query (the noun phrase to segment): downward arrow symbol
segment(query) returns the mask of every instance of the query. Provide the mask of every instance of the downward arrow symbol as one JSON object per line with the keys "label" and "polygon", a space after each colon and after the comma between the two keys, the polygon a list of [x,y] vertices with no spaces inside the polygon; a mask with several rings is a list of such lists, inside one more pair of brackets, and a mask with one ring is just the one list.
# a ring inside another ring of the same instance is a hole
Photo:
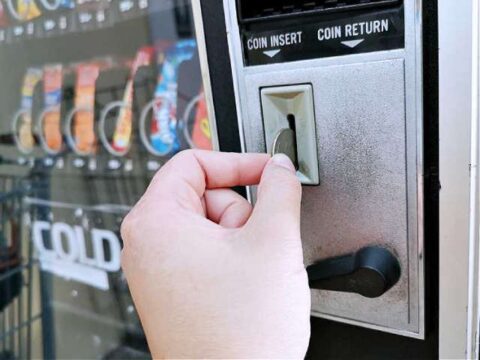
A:
{"label": "downward arrow symbol", "polygon": [[357,39],[359,40],[344,41],[340,42],[344,45],[350,48],[354,48],[360,44],[360,43],[364,42],[365,39]]}
{"label": "downward arrow symbol", "polygon": [[272,58],[276,55],[282,50],[279,49],[274,50],[264,51],[263,53],[269,57]]}

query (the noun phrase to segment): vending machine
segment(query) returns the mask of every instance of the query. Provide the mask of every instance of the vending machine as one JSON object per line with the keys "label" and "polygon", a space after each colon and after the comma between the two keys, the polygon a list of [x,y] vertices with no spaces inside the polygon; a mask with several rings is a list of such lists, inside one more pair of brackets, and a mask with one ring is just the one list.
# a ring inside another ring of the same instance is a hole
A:
{"label": "vending machine", "polygon": [[142,194],[153,175],[174,154],[186,148],[213,149],[202,77],[191,2],[187,0],[1,0],[0,5],[0,181],[1,234],[0,239],[0,359],[60,358],[135,359],[149,357],[146,341],[120,266],[121,238],[119,228],[123,217]]}
{"label": "vending machine", "polygon": [[[215,112],[213,117],[220,150],[275,153],[284,148],[297,167],[297,175],[303,186],[302,211],[302,242],[312,295],[312,332],[308,358],[416,358],[478,358],[478,260],[476,256],[478,220],[474,211],[478,201],[475,190],[476,148],[475,132],[478,127],[478,93],[472,85],[478,84],[478,1],[382,0],[310,1],[292,0],[278,1],[202,1],[203,26]],[[254,204],[257,190],[248,188],[245,194]],[[211,57],[213,53],[229,53],[228,57]]]}
{"label": "vending machine", "polygon": [[[480,242],[480,169],[480,4],[473,0],[0,0],[0,360],[41,358],[124,359],[150,359],[147,343],[120,265],[121,221],[145,190],[153,175],[175,154],[187,148],[235,152],[287,153],[295,164],[303,188],[301,235],[312,298],[311,336],[307,359],[478,359],[480,345]],[[253,204],[256,200],[256,187],[235,189]]]}
{"label": "vending machine", "polygon": [[[478,1],[466,0],[217,0],[201,2],[202,26],[212,94],[209,98],[215,110],[210,117],[220,150],[287,154],[295,164],[299,181],[303,184],[301,235],[311,294],[312,333],[307,358],[318,359],[479,359],[479,192],[479,85],[480,13]],[[256,188],[250,186],[244,195],[255,204]]]}

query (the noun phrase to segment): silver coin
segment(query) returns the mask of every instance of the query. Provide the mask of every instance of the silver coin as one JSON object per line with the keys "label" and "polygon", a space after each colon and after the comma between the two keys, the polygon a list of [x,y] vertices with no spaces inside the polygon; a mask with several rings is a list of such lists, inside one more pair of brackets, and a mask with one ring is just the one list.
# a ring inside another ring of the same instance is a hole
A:
{"label": "silver coin", "polygon": [[288,128],[284,128],[279,131],[275,137],[273,142],[272,149],[272,156],[279,153],[282,153],[289,157],[296,168],[297,166],[297,157],[296,138],[296,134],[292,129]]}

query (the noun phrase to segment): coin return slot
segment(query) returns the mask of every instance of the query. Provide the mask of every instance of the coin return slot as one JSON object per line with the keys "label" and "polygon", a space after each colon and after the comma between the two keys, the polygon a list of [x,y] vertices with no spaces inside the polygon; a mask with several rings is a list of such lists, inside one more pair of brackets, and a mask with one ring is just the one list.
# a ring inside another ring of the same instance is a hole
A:
{"label": "coin return slot", "polygon": [[266,149],[268,153],[284,153],[291,158],[297,169],[297,176],[303,184],[318,185],[319,181],[317,148],[313,96],[313,90],[310,84],[262,88],[260,92],[261,104],[265,135]]}

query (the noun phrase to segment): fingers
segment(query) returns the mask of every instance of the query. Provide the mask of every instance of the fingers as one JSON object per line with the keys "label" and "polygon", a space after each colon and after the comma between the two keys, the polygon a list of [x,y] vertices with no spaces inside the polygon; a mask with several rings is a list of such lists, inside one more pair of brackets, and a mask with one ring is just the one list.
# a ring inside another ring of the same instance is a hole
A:
{"label": "fingers", "polygon": [[252,216],[252,220],[256,223],[260,222],[262,226],[270,231],[280,232],[284,238],[300,239],[300,218],[301,196],[301,186],[299,181],[295,174],[295,169],[289,158],[282,154],[277,154],[266,164],[257,192],[257,201],[254,208]]}
{"label": "fingers", "polygon": [[204,195],[205,199],[207,218],[224,227],[231,228],[237,228],[243,226],[251,215],[252,207],[247,200],[232,190],[228,189],[217,189],[213,190],[207,190]]}
{"label": "fingers", "polygon": [[178,154],[169,161],[166,166],[159,171],[157,175],[163,180],[163,184],[162,188],[169,192],[178,188],[181,182],[185,182],[195,190],[199,196],[203,196],[205,189],[225,188],[257,184],[261,176],[263,169],[269,158],[267,154],[250,154],[224,153],[211,151],[193,150],[188,150]]}
{"label": "fingers", "polygon": [[201,201],[206,189],[214,189],[257,184],[261,176],[263,169],[269,158],[268,154],[242,154],[195,150],[187,150],[176,155],[158,172],[147,190],[147,194],[157,197],[167,198],[178,202],[185,206],[198,212],[202,209]]}

